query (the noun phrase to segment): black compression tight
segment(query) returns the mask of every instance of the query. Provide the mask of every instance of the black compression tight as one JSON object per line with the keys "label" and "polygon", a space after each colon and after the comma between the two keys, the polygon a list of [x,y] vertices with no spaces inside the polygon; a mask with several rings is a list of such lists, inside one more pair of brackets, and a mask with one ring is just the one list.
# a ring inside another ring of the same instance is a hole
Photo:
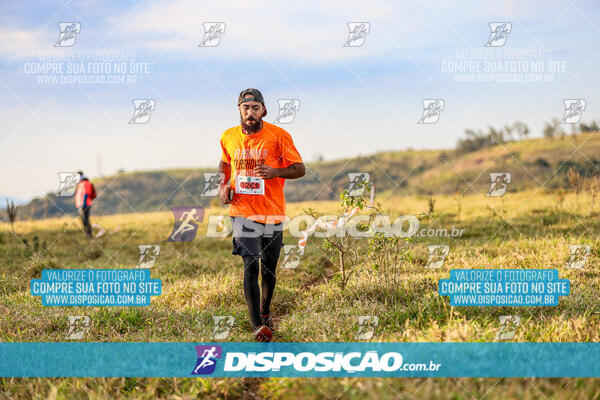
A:
{"label": "black compression tight", "polygon": [[[252,255],[248,256],[243,256],[244,266],[244,293],[252,324],[256,328],[262,325],[261,318],[261,310],[263,315],[270,315],[270,305],[276,282],[275,272],[277,263],[277,259],[271,260]],[[262,280],[261,284],[262,292],[262,296],[259,290],[258,280],[259,268],[259,259],[262,265],[260,269]]]}

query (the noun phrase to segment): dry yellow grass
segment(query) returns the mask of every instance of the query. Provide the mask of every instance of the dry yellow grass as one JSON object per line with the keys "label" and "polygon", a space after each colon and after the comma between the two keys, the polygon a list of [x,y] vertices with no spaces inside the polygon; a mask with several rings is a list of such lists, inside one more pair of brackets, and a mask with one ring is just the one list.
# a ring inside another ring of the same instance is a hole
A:
{"label": "dry yellow grass", "polygon": [[[357,330],[357,315],[377,315],[380,321],[372,341],[422,341],[493,341],[499,328],[499,315],[519,315],[522,322],[513,340],[531,342],[562,341],[596,342],[600,339],[598,254],[599,208],[587,193],[561,195],[532,190],[492,199],[483,195],[435,196],[435,213],[422,223],[424,227],[465,229],[462,237],[421,237],[409,245],[410,257],[401,263],[397,277],[386,276],[367,264],[357,265],[345,291],[334,280],[335,258],[329,260],[321,248],[322,239],[312,237],[298,269],[280,269],[273,310],[277,326],[277,341],[353,341]],[[250,328],[243,296],[241,259],[231,255],[231,238],[204,238],[208,216],[227,214],[225,208],[208,208],[197,238],[191,243],[165,243],[173,222],[171,212],[93,216],[91,221],[102,225],[109,233],[93,241],[85,241],[77,218],[65,218],[15,223],[16,238],[7,224],[0,225],[0,341],[66,341],[68,315],[90,315],[91,325],[85,341],[210,341],[213,315],[233,315],[236,321],[227,341],[251,341]],[[147,398],[238,397],[245,391],[267,398],[388,398],[401,397],[444,398],[538,398],[541,391],[557,398],[598,398],[598,388],[594,380],[570,379],[322,379],[317,382],[295,379],[64,379],[0,379],[0,398],[78,398]],[[29,294],[29,280],[38,277],[43,268],[129,268],[137,263],[139,244],[161,244],[161,252],[151,276],[163,279],[163,295],[152,299],[152,306],[136,308],[71,307],[47,308]],[[437,280],[448,277],[449,269],[472,267],[507,268],[558,268],[561,278],[571,279],[571,295],[561,299],[558,307],[449,307],[448,300],[437,295]],[[428,209],[425,197],[390,197],[378,192],[383,209],[393,217],[405,214],[419,214]],[[584,270],[565,269],[570,244],[589,244],[593,251]],[[428,244],[449,244],[451,251],[441,270],[424,270]],[[312,207],[322,214],[341,214],[337,202],[288,203],[288,216],[300,215],[305,207]],[[298,240],[286,234],[285,243],[294,243]],[[390,279],[396,279],[397,285],[389,286]]]}

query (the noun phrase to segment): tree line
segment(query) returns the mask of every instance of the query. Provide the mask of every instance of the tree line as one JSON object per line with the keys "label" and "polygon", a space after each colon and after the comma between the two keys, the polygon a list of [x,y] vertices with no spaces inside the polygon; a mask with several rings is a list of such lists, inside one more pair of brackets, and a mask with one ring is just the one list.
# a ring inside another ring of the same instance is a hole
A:
{"label": "tree line", "polygon": [[[465,130],[465,137],[458,140],[456,150],[459,153],[467,153],[476,151],[483,148],[492,147],[504,143],[527,139],[531,131],[526,123],[519,121],[515,121],[512,125],[507,124],[500,128],[496,128],[489,126],[486,131],[480,129],[476,130],[470,129]],[[568,136],[566,132],[559,120],[553,118],[551,122],[546,122],[542,131],[544,137],[549,138]],[[587,124],[582,122],[578,124],[571,124],[571,135],[589,132],[598,131],[599,127],[594,119],[592,122]]]}

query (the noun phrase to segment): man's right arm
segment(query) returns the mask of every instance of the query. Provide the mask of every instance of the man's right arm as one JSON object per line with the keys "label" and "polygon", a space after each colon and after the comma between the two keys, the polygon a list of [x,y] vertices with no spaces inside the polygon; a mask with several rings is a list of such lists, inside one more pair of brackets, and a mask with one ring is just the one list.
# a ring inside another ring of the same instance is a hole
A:
{"label": "man's right arm", "polygon": [[231,175],[231,165],[221,160],[219,164],[219,172],[223,174],[223,179],[220,183],[220,189],[219,191],[221,200],[223,204],[230,204],[229,195],[229,183]]}

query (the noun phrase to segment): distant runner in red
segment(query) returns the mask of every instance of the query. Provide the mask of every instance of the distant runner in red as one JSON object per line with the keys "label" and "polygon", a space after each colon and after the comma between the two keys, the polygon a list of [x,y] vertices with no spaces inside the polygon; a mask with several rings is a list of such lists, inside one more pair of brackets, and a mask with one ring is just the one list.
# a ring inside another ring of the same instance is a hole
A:
{"label": "distant runner in red", "polygon": [[95,189],[93,185],[83,173],[82,171],[78,171],[80,177],[80,181],[77,186],[75,197],[75,205],[79,212],[83,225],[85,233],[88,238],[92,238],[92,229],[90,221],[90,212],[93,201],[96,197]]}
{"label": "distant runner in red", "polygon": [[[218,169],[225,175],[220,187],[220,197],[223,204],[231,204],[229,214],[232,220],[233,232],[233,254],[242,256],[244,264],[244,291],[256,341],[270,341],[272,337],[272,323],[270,315],[270,305],[276,281],[275,270],[283,243],[283,223],[285,219],[285,201],[284,190],[285,179],[296,179],[305,175],[305,167],[289,133],[280,127],[261,120],[267,113],[262,93],[256,89],[246,89],[240,93],[238,100],[241,124],[225,131],[221,137],[222,157]],[[259,260],[260,266],[262,294],[258,286]]]}

